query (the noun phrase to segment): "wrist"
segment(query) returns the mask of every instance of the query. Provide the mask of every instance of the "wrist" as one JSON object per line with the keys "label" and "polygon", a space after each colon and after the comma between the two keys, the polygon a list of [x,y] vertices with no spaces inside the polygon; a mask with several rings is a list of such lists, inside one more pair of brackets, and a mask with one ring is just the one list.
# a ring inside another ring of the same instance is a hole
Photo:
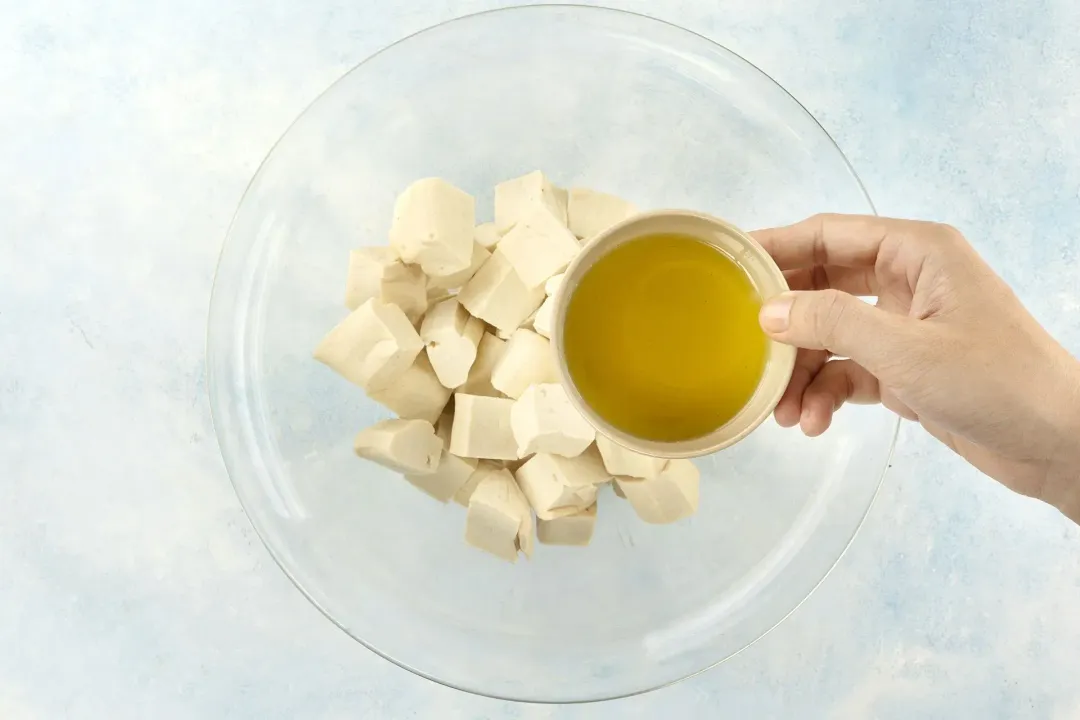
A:
{"label": "wrist", "polygon": [[1080,361],[1070,357],[1064,372],[1064,383],[1057,397],[1060,401],[1056,414],[1058,418],[1056,450],[1049,459],[1049,470],[1043,499],[1057,508],[1076,523],[1080,524]]}

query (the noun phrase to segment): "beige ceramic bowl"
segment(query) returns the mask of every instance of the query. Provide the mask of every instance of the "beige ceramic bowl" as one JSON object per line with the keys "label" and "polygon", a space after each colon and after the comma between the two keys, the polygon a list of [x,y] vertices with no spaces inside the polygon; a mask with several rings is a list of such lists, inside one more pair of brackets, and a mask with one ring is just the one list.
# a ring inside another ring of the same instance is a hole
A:
{"label": "beige ceramic bowl", "polygon": [[563,342],[567,304],[583,276],[597,260],[624,242],[644,236],[662,233],[674,233],[694,237],[719,249],[735,261],[748,275],[763,301],[789,290],[785,278],[768,253],[746,233],[720,219],[691,211],[664,210],[637,215],[615,226],[591,240],[569,267],[555,297],[556,311],[553,339],[559,375],[572,401],[599,431],[625,447],[654,456],[676,458],[700,456],[723,449],[739,441],[761,424],[772,412],[786,388],[794,366],[795,351],[793,347],[770,341],[768,357],[762,377],[753,395],[734,418],[707,435],[679,442],[661,442],[642,439],[620,430],[604,420],[583,399],[568,371]]}

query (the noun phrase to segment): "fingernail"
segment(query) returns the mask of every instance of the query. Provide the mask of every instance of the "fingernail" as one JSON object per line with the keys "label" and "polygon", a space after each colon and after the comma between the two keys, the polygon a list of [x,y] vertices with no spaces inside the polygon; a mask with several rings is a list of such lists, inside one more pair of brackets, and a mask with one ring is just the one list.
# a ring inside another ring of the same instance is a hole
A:
{"label": "fingernail", "polygon": [[781,295],[766,302],[761,309],[759,316],[759,321],[763,329],[768,332],[777,333],[786,331],[788,328],[793,299],[790,295]]}

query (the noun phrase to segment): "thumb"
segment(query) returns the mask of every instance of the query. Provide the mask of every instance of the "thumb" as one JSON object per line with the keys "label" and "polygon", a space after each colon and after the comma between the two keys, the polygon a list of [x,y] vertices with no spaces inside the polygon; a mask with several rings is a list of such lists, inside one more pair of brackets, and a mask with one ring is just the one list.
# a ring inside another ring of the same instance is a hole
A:
{"label": "thumb", "polygon": [[903,345],[907,330],[907,318],[886,312],[849,294],[832,289],[817,291],[784,293],[766,302],[760,311],[760,324],[767,334],[777,341],[807,349],[824,350],[849,358],[874,373]]}

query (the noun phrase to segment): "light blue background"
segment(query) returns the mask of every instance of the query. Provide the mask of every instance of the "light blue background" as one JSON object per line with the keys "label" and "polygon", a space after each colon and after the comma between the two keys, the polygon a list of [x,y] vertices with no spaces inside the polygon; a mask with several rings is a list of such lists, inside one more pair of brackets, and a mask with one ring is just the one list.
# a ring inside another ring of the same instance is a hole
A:
{"label": "light blue background", "polygon": [[[640,698],[574,709],[516,705],[465,695],[416,678],[369,653],[331,625],[294,590],[263,549],[238,505],[219,457],[207,405],[203,359],[206,312],[214,265],[227,223],[248,180],[270,145],[313,97],[347,69],[386,43],[444,19],[503,4],[476,0],[392,2],[0,1],[0,718],[28,718],[716,718],[1080,718],[1080,530],[1038,503],[1013,496],[960,463],[915,427],[904,427],[894,465],[865,527],[835,571],[805,605],[763,641],[712,672]],[[1080,352],[1080,5],[1074,0],[851,0],[689,0],[662,2],[614,3],[689,27],[748,57],[804,102],[846,150],[882,213],[947,220],[963,229],[1042,321],[1075,352]]]}

